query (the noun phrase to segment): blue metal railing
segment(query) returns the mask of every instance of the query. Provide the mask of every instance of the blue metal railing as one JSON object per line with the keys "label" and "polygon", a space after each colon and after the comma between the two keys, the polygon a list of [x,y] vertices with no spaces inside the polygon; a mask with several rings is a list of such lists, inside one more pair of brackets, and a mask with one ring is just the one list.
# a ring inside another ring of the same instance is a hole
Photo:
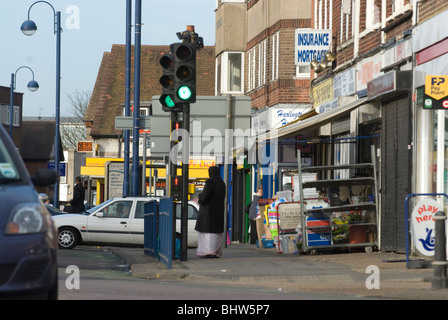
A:
{"label": "blue metal railing", "polygon": [[144,251],[145,255],[149,255],[154,257],[158,257],[158,244],[157,246],[158,228],[157,224],[158,216],[158,204],[156,200],[145,203],[144,208]]}
{"label": "blue metal railing", "polygon": [[173,200],[170,196],[170,198],[161,198],[159,208],[159,259],[166,265],[168,269],[171,269],[173,256],[173,226],[174,222],[173,207]]}

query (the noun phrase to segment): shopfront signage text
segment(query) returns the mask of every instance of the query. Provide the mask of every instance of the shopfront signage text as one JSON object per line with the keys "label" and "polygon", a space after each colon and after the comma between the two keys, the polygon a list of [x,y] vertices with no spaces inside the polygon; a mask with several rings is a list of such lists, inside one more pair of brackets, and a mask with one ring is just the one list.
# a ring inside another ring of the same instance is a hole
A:
{"label": "shopfront signage text", "polygon": [[295,34],[295,64],[299,66],[309,66],[312,60],[322,61],[324,55],[327,51],[331,49],[332,37],[331,30],[324,30],[302,29],[296,29]]}
{"label": "shopfront signage text", "polygon": [[424,104],[424,109],[448,109],[448,76],[434,75],[427,75],[425,79]]}
{"label": "shopfront signage text", "polygon": [[411,225],[411,230],[416,248],[419,253],[426,256],[430,256],[434,255],[435,240],[434,229],[435,224],[434,221],[434,214],[438,211],[440,207],[438,203],[434,199],[427,198],[419,202],[415,207],[412,212]]}

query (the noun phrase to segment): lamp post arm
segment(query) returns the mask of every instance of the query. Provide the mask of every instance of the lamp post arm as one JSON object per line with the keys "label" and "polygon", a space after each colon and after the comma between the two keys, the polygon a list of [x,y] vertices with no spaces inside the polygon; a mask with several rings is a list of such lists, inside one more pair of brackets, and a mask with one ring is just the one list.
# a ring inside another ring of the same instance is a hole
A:
{"label": "lamp post arm", "polygon": [[11,73],[10,95],[10,107],[9,112],[10,110],[9,119],[9,134],[12,140],[13,136],[13,120],[14,106],[13,108],[14,102],[14,92],[16,85],[16,79],[18,71],[22,69],[23,68],[29,69],[31,71],[32,75],[32,79],[34,82],[34,73],[32,69],[30,67],[26,66],[21,66],[14,72],[16,73]]}
{"label": "lamp post arm", "polygon": [[33,6],[38,3],[45,3],[49,5],[52,8],[54,17],[54,33],[55,35],[58,31],[57,19],[57,15],[56,11],[52,5],[49,2],[45,1],[36,1],[29,7],[28,12],[28,20],[30,20],[30,13]]}
{"label": "lamp post arm", "polygon": [[15,76],[11,78],[12,80],[11,84],[13,85],[13,89],[14,91],[16,87],[15,86],[16,83],[15,82],[16,76],[17,78],[17,73],[20,69],[25,68],[29,69],[31,71],[32,75],[32,80],[34,80],[34,73],[32,69],[30,67],[26,66],[22,66],[20,67],[15,71],[14,75]]}

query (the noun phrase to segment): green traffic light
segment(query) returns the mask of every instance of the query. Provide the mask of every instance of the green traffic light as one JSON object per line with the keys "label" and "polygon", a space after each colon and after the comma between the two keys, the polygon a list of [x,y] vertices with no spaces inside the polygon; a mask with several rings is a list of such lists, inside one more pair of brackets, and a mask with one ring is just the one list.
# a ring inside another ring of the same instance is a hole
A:
{"label": "green traffic light", "polygon": [[165,98],[165,102],[166,106],[170,107],[174,107],[175,105],[174,101],[172,99],[168,94]]}
{"label": "green traffic light", "polygon": [[188,100],[192,96],[192,92],[190,88],[187,86],[181,86],[178,90],[178,92],[177,92],[180,99],[184,100]]}

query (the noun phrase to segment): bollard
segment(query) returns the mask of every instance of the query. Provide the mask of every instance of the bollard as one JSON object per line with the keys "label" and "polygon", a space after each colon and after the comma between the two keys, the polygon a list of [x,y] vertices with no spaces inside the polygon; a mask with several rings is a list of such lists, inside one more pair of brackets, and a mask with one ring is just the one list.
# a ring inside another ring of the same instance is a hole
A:
{"label": "bollard", "polygon": [[433,264],[434,268],[434,277],[432,283],[432,289],[443,289],[448,287],[447,276],[446,246],[446,233],[445,231],[446,215],[443,211],[439,211],[434,215],[435,225],[435,252]]}

